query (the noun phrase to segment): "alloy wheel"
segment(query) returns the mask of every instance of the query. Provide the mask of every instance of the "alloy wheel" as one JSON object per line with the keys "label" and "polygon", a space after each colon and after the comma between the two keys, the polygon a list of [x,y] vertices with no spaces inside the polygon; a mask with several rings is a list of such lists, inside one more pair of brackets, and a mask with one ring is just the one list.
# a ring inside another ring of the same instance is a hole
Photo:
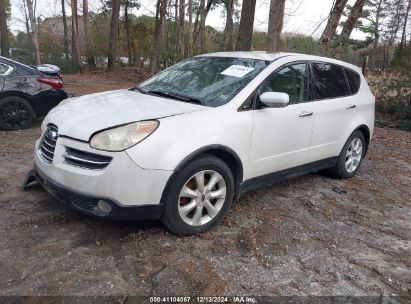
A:
{"label": "alloy wheel", "polygon": [[349,145],[346,153],[345,162],[345,168],[349,174],[355,171],[358,167],[360,163],[362,157],[363,145],[361,139],[357,138],[354,138]]}
{"label": "alloy wheel", "polygon": [[0,119],[2,122],[2,124],[8,127],[13,130],[23,127],[30,119],[30,111],[24,103],[14,100],[10,100],[12,101],[7,102],[0,107]]}
{"label": "alloy wheel", "polygon": [[178,211],[181,218],[186,224],[193,226],[198,226],[206,224],[219,214],[224,204],[226,197],[226,184],[224,179],[221,174],[213,170],[203,170],[195,174],[187,180],[182,189],[179,196],[178,207]]}

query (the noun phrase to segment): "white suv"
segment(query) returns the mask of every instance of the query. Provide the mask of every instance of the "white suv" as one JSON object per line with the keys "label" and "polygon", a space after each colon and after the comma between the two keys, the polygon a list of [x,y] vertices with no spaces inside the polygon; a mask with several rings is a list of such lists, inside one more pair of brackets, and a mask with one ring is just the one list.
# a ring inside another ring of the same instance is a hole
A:
{"label": "white suv", "polygon": [[67,99],[49,113],[42,125],[42,135],[35,146],[35,167],[31,174],[51,193],[71,207],[88,214],[108,219],[161,219],[170,230],[178,234],[191,234],[206,231],[220,221],[234,199],[247,191],[272,184],[282,179],[289,178],[328,168],[338,178],[352,177],[358,170],[372,136],[374,121],[374,98],[361,72],[356,66],[332,59],[298,54],[255,52],[231,52],[207,54],[188,59],[159,73],[136,88],[94,94]]}

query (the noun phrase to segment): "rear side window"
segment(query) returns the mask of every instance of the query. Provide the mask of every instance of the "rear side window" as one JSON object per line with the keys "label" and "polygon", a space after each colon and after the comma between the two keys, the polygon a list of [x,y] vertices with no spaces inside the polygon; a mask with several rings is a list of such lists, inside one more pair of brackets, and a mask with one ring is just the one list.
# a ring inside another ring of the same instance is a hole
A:
{"label": "rear side window", "polygon": [[350,69],[344,69],[346,74],[349,85],[351,92],[351,94],[355,94],[358,92],[360,85],[360,75],[356,72]]}
{"label": "rear side window", "polygon": [[342,67],[333,64],[325,63],[319,63],[316,62],[312,63],[315,85],[315,99],[327,99],[346,96],[350,95],[350,90],[347,83]]}

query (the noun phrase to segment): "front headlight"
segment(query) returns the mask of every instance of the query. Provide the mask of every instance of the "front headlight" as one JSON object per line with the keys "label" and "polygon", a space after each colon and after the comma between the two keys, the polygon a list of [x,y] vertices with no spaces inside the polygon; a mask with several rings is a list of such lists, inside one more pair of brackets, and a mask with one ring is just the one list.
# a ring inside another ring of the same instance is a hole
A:
{"label": "front headlight", "polygon": [[129,148],[135,145],[140,142],[151,134],[158,128],[159,122],[157,121],[142,121],[133,123],[107,130],[97,133],[91,138],[90,145],[93,148],[108,151],[121,151]]}

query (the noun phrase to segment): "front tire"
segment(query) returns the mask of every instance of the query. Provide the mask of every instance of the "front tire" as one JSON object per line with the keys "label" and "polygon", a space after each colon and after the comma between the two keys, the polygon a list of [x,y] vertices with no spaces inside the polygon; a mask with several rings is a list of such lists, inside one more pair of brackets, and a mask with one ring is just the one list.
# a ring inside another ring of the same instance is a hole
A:
{"label": "front tire", "polygon": [[174,233],[181,235],[190,235],[204,232],[209,230],[219,223],[230,206],[234,196],[234,179],[231,170],[221,159],[209,155],[196,159],[185,166],[174,175],[163,196],[164,211],[162,216],[162,220],[165,226]]}
{"label": "front tire", "polygon": [[14,96],[8,96],[0,99],[0,129],[8,131],[23,129],[29,127],[32,123],[35,117],[33,109],[28,101],[20,97]]}
{"label": "front tire", "polygon": [[356,174],[359,169],[365,154],[366,148],[365,140],[364,136],[362,132],[357,130],[358,131],[354,131],[345,144],[339,156],[337,164],[332,168],[330,169],[330,173],[335,177],[343,179],[352,177]]}

